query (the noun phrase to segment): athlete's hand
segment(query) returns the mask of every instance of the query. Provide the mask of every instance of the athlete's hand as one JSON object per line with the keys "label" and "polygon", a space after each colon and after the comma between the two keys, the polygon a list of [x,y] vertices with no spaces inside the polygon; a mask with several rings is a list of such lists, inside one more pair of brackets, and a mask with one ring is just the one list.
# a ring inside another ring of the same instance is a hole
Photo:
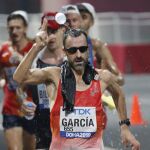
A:
{"label": "athlete's hand", "polygon": [[130,131],[127,125],[122,125],[121,128],[121,133],[122,143],[127,147],[131,146],[132,150],[140,150],[140,143],[138,142]]}
{"label": "athlete's hand", "polygon": [[38,46],[38,50],[41,50],[47,45],[48,41],[47,26],[47,20],[48,19],[44,18],[43,23],[39,31],[36,35],[35,39],[36,43],[35,42],[36,46],[37,48]]}
{"label": "athlete's hand", "polygon": [[36,105],[32,102],[27,101],[29,100],[23,100],[22,106],[21,109],[25,116],[34,116],[36,108]]}

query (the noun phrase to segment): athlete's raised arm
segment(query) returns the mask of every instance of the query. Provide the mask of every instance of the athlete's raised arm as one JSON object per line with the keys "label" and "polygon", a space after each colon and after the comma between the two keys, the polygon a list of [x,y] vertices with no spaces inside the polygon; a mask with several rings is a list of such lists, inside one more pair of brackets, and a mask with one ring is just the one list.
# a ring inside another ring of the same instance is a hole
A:
{"label": "athlete's raised arm", "polygon": [[[36,84],[44,82],[53,78],[53,75],[49,74],[50,72],[51,74],[51,69],[54,70],[51,68],[47,68],[41,69],[35,68],[37,69],[31,69],[32,64],[34,59],[37,55],[46,45],[48,40],[47,29],[47,21],[48,20],[44,19],[43,23],[39,32],[37,33],[36,38],[36,42],[30,50],[28,54],[26,55],[17,68],[13,76],[14,80],[21,84],[26,84],[30,83],[34,84],[34,83]],[[53,73],[55,74],[57,71]],[[60,69],[55,69],[58,70]],[[55,78],[55,75],[54,76]]]}

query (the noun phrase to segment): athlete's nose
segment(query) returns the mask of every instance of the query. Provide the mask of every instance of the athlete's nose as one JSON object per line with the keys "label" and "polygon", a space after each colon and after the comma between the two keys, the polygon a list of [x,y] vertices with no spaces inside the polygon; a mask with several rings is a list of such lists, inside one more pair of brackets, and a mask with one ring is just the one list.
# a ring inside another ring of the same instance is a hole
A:
{"label": "athlete's nose", "polygon": [[77,57],[81,57],[81,51],[80,53],[79,48],[76,53]]}
{"label": "athlete's nose", "polygon": [[14,34],[17,32],[17,28],[13,28],[12,31],[13,35]]}

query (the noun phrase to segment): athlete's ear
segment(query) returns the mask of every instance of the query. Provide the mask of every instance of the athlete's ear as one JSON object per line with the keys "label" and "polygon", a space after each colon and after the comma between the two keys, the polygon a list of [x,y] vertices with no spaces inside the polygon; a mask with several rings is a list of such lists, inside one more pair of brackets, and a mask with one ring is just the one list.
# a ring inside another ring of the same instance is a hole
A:
{"label": "athlete's ear", "polygon": [[95,20],[91,19],[90,26],[91,28],[94,24],[94,21]]}
{"label": "athlete's ear", "polygon": [[26,25],[24,28],[24,32],[26,35],[28,28]]}
{"label": "athlete's ear", "polygon": [[65,49],[63,45],[62,49],[65,53]]}
{"label": "athlete's ear", "polygon": [[64,60],[67,60],[67,56],[66,51],[64,47],[64,45],[62,49],[64,53]]}

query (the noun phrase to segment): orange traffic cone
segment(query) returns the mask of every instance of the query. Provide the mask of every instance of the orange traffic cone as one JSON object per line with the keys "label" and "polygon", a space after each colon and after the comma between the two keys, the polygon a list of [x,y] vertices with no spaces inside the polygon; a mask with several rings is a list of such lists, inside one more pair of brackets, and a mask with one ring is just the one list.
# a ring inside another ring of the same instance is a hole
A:
{"label": "orange traffic cone", "polygon": [[131,125],[146,125],[147,123],[147,122],[143,120],[141,111],[139,102],[138,97],[139,96],[135,95],[133,97],[132,107],[130,121],[131,121]]}

